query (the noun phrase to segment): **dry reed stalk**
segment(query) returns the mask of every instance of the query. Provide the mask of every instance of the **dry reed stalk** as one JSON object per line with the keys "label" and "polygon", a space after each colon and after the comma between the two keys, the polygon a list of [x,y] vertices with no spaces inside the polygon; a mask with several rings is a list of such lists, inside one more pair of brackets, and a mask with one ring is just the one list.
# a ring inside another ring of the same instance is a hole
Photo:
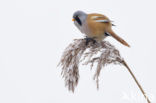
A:
{"label": "dry reed stalk", "polygon": [[[86,40],[84,39],[75,39],[74,42],[69,45],[65,50],[61,58],[61,60],[59,64],[60,65],[62,66],[62,77],[64,78],[65,82],[65,86],[68,87],[68,90],[74,92],[76,86],[77,86],[79,78],[79,69],[78,69],[80,62],[85,61],[84,65],[92,64],[91,65],[91,69],[94,65],[94,63],[97,63],[96,71],[94,76],[94,80],[96,80],[97,86],[97,88],[99,88],[99,84],[98,84],[100,72],[102,68],[106,66],[108,64],[121,64],[125,66],[128,70],[132,76],[136,83],[146,99],[148,103],[150,103],[150,102],[144,91],[134,75],[124,60],[120,55],[119,51],[112,45],[109,42],[105,41],[99,42],[101,43],[95,42],[97,43],[89,42],[87,46],[86,44]],[[98,54],[100,55],[97,55]]]}

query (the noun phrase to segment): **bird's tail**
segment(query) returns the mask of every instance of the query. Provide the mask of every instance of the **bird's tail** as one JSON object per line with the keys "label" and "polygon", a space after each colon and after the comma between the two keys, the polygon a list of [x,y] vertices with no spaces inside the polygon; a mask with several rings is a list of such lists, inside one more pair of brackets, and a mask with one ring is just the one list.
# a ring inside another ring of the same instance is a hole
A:
{"label": "bird's tail", "polygon": [[130,47],[130,45],[124,40],[115,33],[114,34],[113,30],[109,30],[108,33],[118,41],[124,45],[128,47]]}

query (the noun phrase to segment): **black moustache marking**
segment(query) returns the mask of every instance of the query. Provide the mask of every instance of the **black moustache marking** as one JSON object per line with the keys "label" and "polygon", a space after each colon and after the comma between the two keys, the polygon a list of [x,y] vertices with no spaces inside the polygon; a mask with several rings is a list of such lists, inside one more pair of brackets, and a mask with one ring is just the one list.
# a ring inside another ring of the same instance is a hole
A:
{"label": "black moustache marking", "polygon": [[82,25],[82,23],[78,16],[76,16],[75,19],[80,26]]}

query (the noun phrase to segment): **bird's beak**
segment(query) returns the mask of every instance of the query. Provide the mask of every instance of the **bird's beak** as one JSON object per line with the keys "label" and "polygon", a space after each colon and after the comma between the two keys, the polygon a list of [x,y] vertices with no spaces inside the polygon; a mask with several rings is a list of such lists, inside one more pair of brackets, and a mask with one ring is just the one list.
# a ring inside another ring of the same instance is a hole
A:
{"label": "bird's beak", "polygon": [[76,21],[75,20],[73,17],[72,21]]}

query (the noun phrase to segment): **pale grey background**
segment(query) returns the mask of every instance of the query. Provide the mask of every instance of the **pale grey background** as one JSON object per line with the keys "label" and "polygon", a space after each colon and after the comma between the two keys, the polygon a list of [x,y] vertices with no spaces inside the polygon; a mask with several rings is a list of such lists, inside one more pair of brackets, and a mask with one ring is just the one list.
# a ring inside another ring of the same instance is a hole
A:
{"label": "pale grey background", "polygon": [[156,35],[156,5],[156,0],[84,0],[9,0],[0,0],[0,103],[86,103],[146,103],[140,91],[126,69],[122,66],[115,66],[111,65],[103,69],[100,78],[100,90],[96,91],[96,84],[93,78],[94,70],[90,72],[90,68],[86,66],[80,66],[80,80],[77,88],[74,94],[68,91],[64,86],[64,82],[60,75],[61,69],[56,67],[64,49],[74,38],[82,38],[83,36],[75,26],[71,20],[72,18],[72,14],[77,10],[82,10],[88,13],[97,12],[107,15],[117,26],[113,28],[115,32],[126,40],[131,45],[131,49],[122,45],[112,38],[106,38],[121,51],[121,55],[123,56],[130,66],[145,90],[150,96],[153,102],[152,103],[156,102],[156,85],[155,81],[156,75]]}

